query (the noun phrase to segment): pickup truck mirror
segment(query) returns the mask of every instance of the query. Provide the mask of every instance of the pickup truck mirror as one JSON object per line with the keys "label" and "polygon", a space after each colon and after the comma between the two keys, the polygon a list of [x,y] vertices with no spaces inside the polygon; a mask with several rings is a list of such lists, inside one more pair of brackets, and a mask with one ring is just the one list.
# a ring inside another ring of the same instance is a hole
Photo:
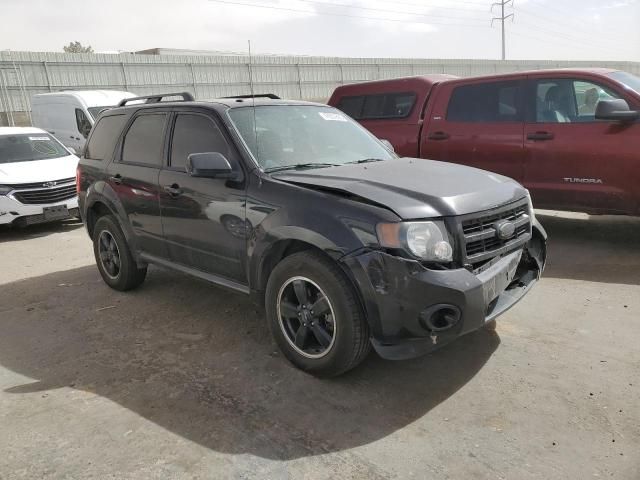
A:
{"label": "pickup truck mirror", "polygon": [[187,158],[187,162],[186,169],[188,174],[193,177],[218,178],[229,178],[233,175],[233,171],[229,162],[225,156],[218,152],[206,152],[204,153],[196,153],[190,154]]}
{"label": "pickup truck mirror", "polygon": [[395,150],[391,142],[385,139],[380,139],[380,142],[390,151],[394,153],[395,153]]}
{"label": "pickup truck mirror", "polygon": [[622,99],[615,99],[613,100],[605,100],[599,101],[596,107],[595,118],[599,120],[630,122],[640,118],[640,112],[636,111],[630,110],[628,103]]}

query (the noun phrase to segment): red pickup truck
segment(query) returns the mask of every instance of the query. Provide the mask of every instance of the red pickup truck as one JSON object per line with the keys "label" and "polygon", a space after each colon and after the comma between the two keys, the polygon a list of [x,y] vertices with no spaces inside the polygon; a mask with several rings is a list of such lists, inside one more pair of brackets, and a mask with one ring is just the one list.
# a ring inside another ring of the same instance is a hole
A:
{"label": "red pickup truck", "polygon": [[640,215],[640,78],[626,72],[604,69],[538,71],[461,79],[446,75],[434,75],[369,82],[338,87],[328,102],[357,120],[379,138],[388,140],[400,156],[433,159],[469,165],[502,174],[517,180],[529,189],[538,208],[579,211],[595,214]]}

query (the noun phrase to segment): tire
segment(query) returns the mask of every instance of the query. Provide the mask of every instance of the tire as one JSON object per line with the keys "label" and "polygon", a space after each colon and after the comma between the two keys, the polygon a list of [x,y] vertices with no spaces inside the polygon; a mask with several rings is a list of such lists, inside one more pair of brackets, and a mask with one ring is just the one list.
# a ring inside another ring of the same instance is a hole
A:
{"label": "tire", "polygon": [[99,272],[107,285],[116,290],[125,291],[135,288],[143,282],[146,276],[147,268],[139,268],[132,255],[123,233],[114,216],[106,215],[99,218],[95,225],[93,233],[93,240],[94,254]]}
{"label": "tire", "polygon": [[[265,298],[266,315],[271,332],[278,346],[288,360],[299,369],[319,377],[330,377],[339,375],[357,366],[370,351],[369,328],[354,287],[341,269],[330,259],[319,253],[304,251],[287,257],[275,266],[268,280]],[[306,301],[300,301],[301,296],[306,297]]]}

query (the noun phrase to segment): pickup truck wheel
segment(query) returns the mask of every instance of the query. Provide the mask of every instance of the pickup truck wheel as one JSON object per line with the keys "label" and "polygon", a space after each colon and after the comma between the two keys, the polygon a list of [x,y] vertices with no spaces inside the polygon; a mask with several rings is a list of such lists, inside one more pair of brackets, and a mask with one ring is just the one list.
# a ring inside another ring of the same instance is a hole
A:
{"label": "pickup truck wheel", "polygon": [[266,292],[266,312],[270,328],[276,342],[289,361],[299,368],[314,375],[325,377],[335,376],[353,368],[361,362],[370,350],[369,331],[367,322],[352,285],[338,266],[329,259],[312,252],[300,252],[287,257],[275,267],[268,281]]}
{"label": "pickup truck wheel", "polygon": [[130,290],[140,285],[145,279],[147,269],[138,267],[131,253],[121,229],[114,217],[109,214],[99,218],[95,225],[93,242],[96,261],[98,268],[103,279],[111,288],[122,291]]}

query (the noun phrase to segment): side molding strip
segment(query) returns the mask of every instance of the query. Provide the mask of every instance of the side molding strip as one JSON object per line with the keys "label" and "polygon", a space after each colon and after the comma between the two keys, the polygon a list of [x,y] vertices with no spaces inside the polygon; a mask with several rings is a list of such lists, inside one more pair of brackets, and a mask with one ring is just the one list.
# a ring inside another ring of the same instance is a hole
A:
{"label": "side molding strip", "polygon": [[250,293],[249,287],[216,275],[203,272],[163,259],[145,253],[141,253],[140,258],[146,262],[178,271],[197,277],[214,284],[236,291],[246,294]]}

